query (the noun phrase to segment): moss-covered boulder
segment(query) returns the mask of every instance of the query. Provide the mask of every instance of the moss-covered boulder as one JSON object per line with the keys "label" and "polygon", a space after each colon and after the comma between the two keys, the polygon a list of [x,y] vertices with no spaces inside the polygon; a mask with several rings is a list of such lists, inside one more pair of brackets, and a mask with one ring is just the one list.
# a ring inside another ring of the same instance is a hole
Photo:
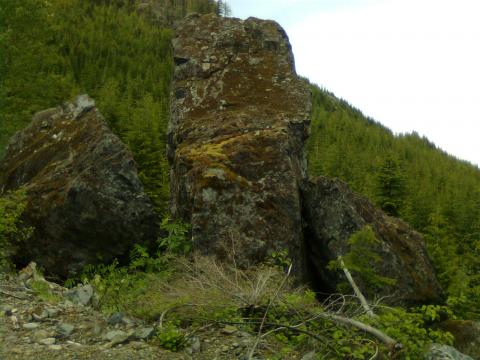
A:
{"label": "moss-covered boulder", "polygon": [[132,155],[123,143],[109,129],[91,99],[86,96],[79,96],[75,103],[37,113],[28,128],[16,134],[11,140],[4,159],[0,164],[0,193],[25,187],[27,195],[27,204],[23,215],[24,221],[35,228],[33,237],[19,247],[13,259],[17,264],[25,264],[33,259],[50,274],[64,277],[88,263],[111,260],[125,255],[133,244],[155,238],[157,220],[149,200],[143,191]]}
{"label": "moss-covered boulder", "polygon": [[190,15],[177,29],[174,41],[175,71],[171,99],[171,115],[168,144],[168,155],[171,166],[171,209],[174,215],[191,223],[194,248],[205,253],[214,254],[222,259],[234,254],[238,265],[247,266],[263,260],[270,254],[287,249],[294,260],[298,271],[303,267],[303,249],[299,184],[305,176],[303,144],[307,136],[310,114],[310,92],[307,84],[297,77],[290,45],[286,33],[276,22],[250,18],[244,21],[230,18],[220,18],[213,15]]}
{"label": "moss-covered boulder", "polygon": [[[318,290],[325,292],[335,291],[337,286],[346,280],[342,271],[333,271],[326,269],[330,262],[348,254],[353,264],[354,278],[365,295],[387,296],[384,300],[391,303],[413,304],[437,302],[441,301],[442,291],[427,253],[422,236],[401,220],[388,216],[364,197],[352,192],[346,184],[339,180],[322,177],[303,182],[302,188],[304,211],[304,219],[306,224],[305,239],[308,250],[308,263],[312,281]],[[371,229],[373,239],[368,240],[368,232],[354,245],[350,240],[354,234],[366,229]]]}

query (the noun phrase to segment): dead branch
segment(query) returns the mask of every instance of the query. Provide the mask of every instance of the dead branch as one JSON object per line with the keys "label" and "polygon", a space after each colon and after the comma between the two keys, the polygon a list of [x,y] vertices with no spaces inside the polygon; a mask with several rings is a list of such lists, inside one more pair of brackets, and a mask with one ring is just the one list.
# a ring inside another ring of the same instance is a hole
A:
{"label": "dead branch", "polygon": [[340,263],[340,265],[346,277],[354,291],[361,304],[365,311],[367,315],[371,317],[375,317],[376,316],[371,309],[366,299],[356,284],[350,272],[346,266],[341,256],[339,256],[338,259]]}
{"label": "dead branch", "polygon": [[337,323],[354,327],[363,331],[375,337],[381,341],[390,348],[394,348],[403,347],[400,343],[387,335],[381,331],[369,325],[353,319],[348,318],[338,315],[327,313],[320,313],[319,316],[325,319],[333,321]]}

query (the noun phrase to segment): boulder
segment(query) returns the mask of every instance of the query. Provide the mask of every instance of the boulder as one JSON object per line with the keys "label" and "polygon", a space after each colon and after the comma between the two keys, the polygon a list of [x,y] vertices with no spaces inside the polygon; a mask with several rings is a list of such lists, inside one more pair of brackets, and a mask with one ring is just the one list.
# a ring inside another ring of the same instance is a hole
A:
{"label": "boulder", "polygon": [[380,261],[369,264],[377,275],[395,280],[395,284],[374,289],[360,273],[354,273],[354,279],[366,296],[373,293],[379,296],[389,296],[385,299],[391,303],[415,304],[441,301],[443,294],[427,253],[422,236],[401,220],[388,216],[365,198],[352,192],[346,184],[339,180],[322,177],[318,177],[302,183],[303,212],[306,225],[305,232],[305,239],[308,250],[308,264],[312,281],[318,290],[324,292],[334,291],[339,283],[345,281],[343,273],[330,271],[326,267],[332,261],[352,250],[348,242],[352,235],[369,225],[378,241],[369,249]]}
{"label": "boulder", "polygon": [[213,15],[190,15],[178,27],[173,41],[175,69],[171,98],[171,116],[168,133],[167,153],[171,168],[171,210],[174,216],[192,224],[192,241],[195,249],[225,259],[234,254],[237,265],[244,267],[260,262],[272,253],[287,249],[294,262],[296,271],[301,273],[303,265],[303,248],[299,186],[305,176],[306,168],[303,145],[308,133],[311,106],[309,85],[296,75],[291,47],[285,32],[276,22],[250,18],[244,21],[238,19],[217,17]]}
{"label": "boulder", "polygon": [[432,344],[427,351],[424,356],[424,360],[474,360],[473,358],[467,355],[463,354],[453,347],[447,345],[437,344]]}
{"label": "boulder", "polygon": [[84,285],[79,285],[74,288],[69,290],[64,294],[65,298],[72,302],[76,304],[80,304],[85,306],[89,304],[91,301],[94,294],[94,289],[92,285],[88,284]]}
{"label": "boulder", "polygon": [[454,337],[454,347],[465,354],[470,356],[475,359],[480,359],[480,322],[468,320],[448,320],[439,324],[438,327],[443,330],[451,333]]}
{"label": "boulder", "polygon": [[23,187],[27,193],[27,205],[24,214],[24,221],[35,228],[34,236],[20,247],[13,259],[16,263],[24,264],[33,259],[50,274],[65,277],[81,268],[84,264],[111,260],[125,255],[134,243],[139,243],[154,238],[157,230],[157,220],[151,204],[144,192],[138,177],[136,166],[131,153],[118,137],[111,132],[91,99],[84,95],[78,97],[74,103],[68,103],[61,107],[53,108],[36,114],[28,127],[11,138],[4,160],[0,164],[0,194]]}

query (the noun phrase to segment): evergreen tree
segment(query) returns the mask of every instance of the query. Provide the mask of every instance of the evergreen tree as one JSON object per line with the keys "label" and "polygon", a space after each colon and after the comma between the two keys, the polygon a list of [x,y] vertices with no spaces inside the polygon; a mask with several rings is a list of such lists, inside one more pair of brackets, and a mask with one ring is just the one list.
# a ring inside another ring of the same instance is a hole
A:
{"label": "evergreen tree", "polygon": [[385,157],[382,162],[377,173],[377,201],[383,210],[388,214],[392,216],[398,216],[403,208],[405,197],[405,177],[398,160],[390,155]]}

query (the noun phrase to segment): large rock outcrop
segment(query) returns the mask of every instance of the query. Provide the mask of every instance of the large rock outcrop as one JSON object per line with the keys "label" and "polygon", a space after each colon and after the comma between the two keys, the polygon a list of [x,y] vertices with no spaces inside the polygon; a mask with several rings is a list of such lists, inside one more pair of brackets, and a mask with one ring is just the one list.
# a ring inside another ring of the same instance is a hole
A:
{"label": "large rock outcrop", "polygon": [[[367,225],[371,227],[378,242],[368,249],[379,257],[379,262],[373,261],[370,265],[378,275],[395,280],[395,284],[375,290],[376,295],[393,295],[385,300],[392,302],[414,304],[441,301],[442,292],[427,254],[422,236],[402,221],[388,216],[365,198],[354,193],[341,181],[324,177],[318,177],[303,184],[302,189],[304,204],[304,218],[307,225],[305,239],[308,250],[308,260],[312,281],[325,291],[333,291],[338,284],[344,280],[343,274],[330,271],[325,268],[330,262],[350,251],[349,238]],[[356,274],[355,280],[365,293],[372,293],[370,286],[361,274]]]}
{"label": "large rock outcrop", "polygon": [[35,228],[34,236],[30,241],[22,245],[14,259],[18,263],[34,260],[51,274],[66,276],[85,264],[111,260],[115,257],[124,256],[133,244],[153,238],[157,228],[157,221],[152,207],[137,176],[136,166],[129,150],[109,129],[91,99],[86,96],[79,96],[75,103],[37,113],[34,117],[30,126],[13,137],[7,149],[5,158],[0,165],[0,193],[25,187],[29,199],[24,215],[24,220]]}
{"label": "large rock outcrop", "polygon": [[192,223],[193,248],[224,258],[235,252],[237,265],[246,266],[261,261],[272,252],[288,249],[298,271],[302,268],[303,249],[299,184],[305,176],[303,144],[307,136],[310,114],[310,93],[308,85],[296,76],[291,48],[285,31],[275,22],[250,18],[245,21],[208,15],[190,15],[178,28],[173,42],[175,66],[168,145],[168,155],[171,166],[171,209],[174,215]]}

